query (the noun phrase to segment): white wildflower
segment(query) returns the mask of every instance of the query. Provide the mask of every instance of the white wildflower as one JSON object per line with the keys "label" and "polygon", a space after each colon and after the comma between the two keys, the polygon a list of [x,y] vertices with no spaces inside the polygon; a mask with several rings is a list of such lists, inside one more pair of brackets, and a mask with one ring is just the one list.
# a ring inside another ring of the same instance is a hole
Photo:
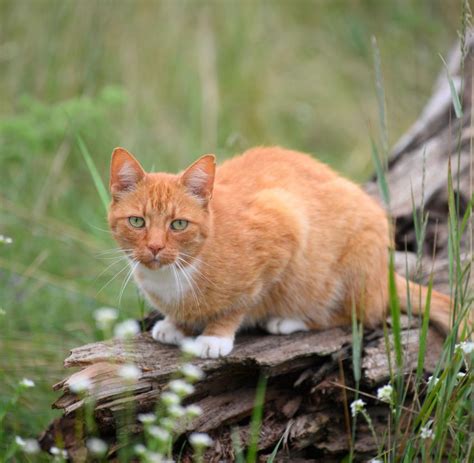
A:
{"label": "white wildflower", "polygon": [[0,235],[0,243],[7,244],[11,244],[13,243],[13,239],[10,237],[4,235]]}
{"label": "white wildflower", "polygon": [[178,395],[182,397],[188,396],[194,392],[194,387],[190,384],[182,380],[177,379],[179,380],[174,380],[169,383],[169,385],[170,389]]}
{"label": "white wildflower", "polygon": [[163,403],[167,406],[176,405],[180,403],[180,399],[178,395],[172,392],[165,392],[161,395],[161,399]]}
{"label": "white wildflower", "polygon": [[90,379],[86,377],[80,377],[76,378],[72,377],[68,380],[68,386],[71,392],[78,394],[80,394],[91,390],[92,386],[92,383]]}
{"label": "white wildflower", "polygon": [[168,413],[171,417],[176,418],[180,418],[184,416],[185,414],[185,409],[180,405],[173,404],[168,407]]}
{"label": "white wildflower", "polygon": [[88,439],[86,444],[89,451],[93,456],[100,456],[98,457],[105,455],[108,449],[108,445],[101,439],[93,437],[93,438]]}
{"label": "white wildflower", "polygon": [[192,433],[189,437],[189,441],[193,447],[207,447],[211,446],[213,442],[209,435],[205,433]]}
{"label": "white wildflower", "polygon": [[138,414],[137,419],[144,424],[151,424],[155,422],[156,420],[156,415],[152,413],[145,413],[141,414]]}
{"label": "white wildflower", "polygon": [[201,407],[197,405],[193,404],[189,405],[190,406],[185,407],[185,412],[186,416],[190,418],[194,418],[199,416],[202,415],[203,411]]}
{"label": "white wildflower", "polygon": [[132,364],[124,364],[118,369],[118,373],[121,377],[127,381],[132,382],[136,381],[140,378],[141,374],[141,371],[136,365]]}
{"label": "white wildflower", "polygon": [[456,377],[458,381],[462,381],[463,379],[466,375],[466,373],[462,372],[458,372],[456,376]]}
{"label": "white wildflower", "polygon": [[433,432],[431,428],[431,426],[433,422],[433,420],[429,420],[424,427],[422,427],[420,431],[420,435],[421,439],[429,439],[433,437]]}
{"label": "white wildflower", "polygon": [[463,351],[464,354],[472,354],[470,353],[474,352],[474,342],[473,342],[464,341],[456,345],[456,349],[459,350]]}
{"label": "white wildflower", "polygon": [[383,460],[377,459],[373,459],[369,460],[369,463],[384,463]]}
{"label": "white wildflower", "polygon": [[187,380],[192,382],[201,380],[204,376],[204,373],[201,368],[198,367],[189,363],[185,363],[181,368],[181,371]]}
{"label": "white wildflower", "polygon": [[23,447],[25,444],[25,440],[21,437],[20,436],[16,436],[15,438],[15,442],[19,447]]}
{"label": "white wildflower", "polygon": [[164,428],[170,431],[172,431],[173,430],[175,425],[174,420],[171,420],[173,419],[166,417],[164,417],[160,419],[160,425]]}
{"label": "white wildflower", "polygon": [[166,442],[170,439],[170,435],[169,431],[158,426],[150,426],[147,430],[148,434],[155,439],[161,442]]}
{"label": "white wildflower", "polygon": [[20,381],[19,385],[24,388],[32,388],[36,385],[35,384],[32,380],[25,378],[24,378]]}
{"label": "white wildflower", "polygon": [[68,457],[68,452],[64,449],[59,448],[55,446],[54,446],[49,449],[49,453],[54,456],[57,456],[62,458],[65,459]]}
{"label": "white wildflower", "polygon": [[145,457],[145,461],[148,463],[165,463],[165,461],[162,454],[157,452],[146,452]]}
{"label": "white wildflower", "polygon": [[191,356],[198,356],[201,352],[201,350],[198,344],[194,339],[190,338],[186,338],[181,341],[180,347],[182,352]]}
{"label": "white wildflower", "polygon": [[390,404],[394,403],[393,402],[393,388],[391,385],[387,384],[377,390],[377,398],[381,401]]}
{"label": "white wildflower", "polygon": [[140,332],[140,327],[137,321],[132,319],[128,319],[120,323],[115,326],[114,333],[117,338],[124,339],[130,339],[134,336]]}
{"label": "white wildflower", "polygon": [[33,439],[29,438],[31,439],[26,439],[24,440],[24,444],[22,447],[23,451],[28,454],[36,454],[40,451],[40,447],[37,440]]}
{"label": "white wildflower", "polygon": [[351,412],[352,416],[355,417],[356,417],[357,414],[365,410],[365,407],[366,403],[361,399],[357,399],[350,404]]}
{"label": "white wildflower", "polygon": [[433,386],[437,386],[435,385],[439,382],[439,378],[433,376],[429,376],[428,380],[428,384],[432,385]]}
{"label": "white wildflower", "polygon": [[134,447],[135,454],[138,455],[143,455],[145,454],[147,450],[145,446],[142,444],[136,444]]}
{"label": "white wildflower", "polygon": [[99,329],[105,330],[109,329],[112,325],[118,318],[118,313],[117,309],[109,307],[104,307],[97,309],[94,313],[94,317],[96,324]]}

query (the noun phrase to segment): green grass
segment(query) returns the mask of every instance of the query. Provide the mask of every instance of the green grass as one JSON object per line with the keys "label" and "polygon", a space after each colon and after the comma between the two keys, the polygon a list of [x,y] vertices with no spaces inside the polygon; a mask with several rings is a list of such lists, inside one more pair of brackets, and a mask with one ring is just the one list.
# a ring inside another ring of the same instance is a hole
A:
{"label": "green grass", "polygon": [[[107,193],[100,189],[100,179],[106,183],[111,149],[121,144],[136,154],[147,168],[177,171],[205,152],[215,152],[221,160],[248,147],[261,144],[280,144],[312,153],[352,178],[362,182],[373,170],[371,158],[373,132],[378,123],[383,99],[383,115],[384,145],[393,143],[413,122],[429,96],[443,56],[455,38],[461,9],[458,0],[381,2],[311,1],[141,1],[1,0],[0,5],[0,157],[0,233],[14,238],[13,244],[0,247],[0,308],[7,313],[0,318],[0,407],[10,399],[21,377],[32,378],[38,386],[22,397],[19,406],[5,417],[7,434],[36,435],[56,413],[49,406],[55,397],[50,386],[66,375],[61,363],[70,348],[95,339],[92,311],[101,306],[118,306],[121,277],[99,291],[120,267],[119,263],[98,276],[113,261],[98,253],[116,246],[108,235],[104,207]],[[122,318],[139,317],[142,310],[132,284],[128,286],[119,308]],[[374,92],[372,36],[377,37],[384,80],[383,91]]]}

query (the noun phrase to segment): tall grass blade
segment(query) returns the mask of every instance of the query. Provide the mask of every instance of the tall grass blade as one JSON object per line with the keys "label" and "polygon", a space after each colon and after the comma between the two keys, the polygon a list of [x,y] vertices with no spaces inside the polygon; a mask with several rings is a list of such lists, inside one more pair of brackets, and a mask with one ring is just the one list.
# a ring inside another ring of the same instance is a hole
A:
{"label": "tall grass blade", "polygon": [[77,133],[77,142],[81,153],[83,157],[91,175],[94,183],[97,190],[105,211],[107,213],[110,201],[109,195],[102,179],[88,150],[81,136]]}
{"label": "tall grass blade", "polygon": [[389,262],[389,301],[392,324],[392,328],[394,343],[396,364],[400,374],[402,372],[403,362],[403,354],[401,338],[401,328],[400,317],[401,313],[395,279],[394,253],[390,251]]}
{"label": "tall grass blade", "polygon": [[423,317],[422,326],[420,335],[417,367],[416,376],[416,383],[418,383],[423,373],[425,356],[427,344],[427,337],[429,325],[430,311],[431,300],[433,280],[431,276],[429,283],[427,295]]}
{"label": "tall grass blade", "polygon": [[445,67],[451,95],[453,105],[455,112],[455,114],[458,119],[463,116],[463,111],[458,92],[457,91],[452,78],[450,74],[448,66],[442,55],[440,53],[440,57]]}
{"label": "tall grass blade", "polygon": [[260,430],[262,422],[267,379],[263,374],[259,379],[257,386],[254,409],[253,410],[250,426],[250,443],[247,454],[247,463],[255,463],[257,460],[257,454]]}
{"label": "tall grass blade", "polygon": [[390,197],[389,188],[387,183],[382,161],[381,161],[377,147],[373,139],[371,139],[371,153],[376,172],[377,181],[384,203],[388,207],[390,203]]}
{"label": "tall grass blade", "polygon": [[352,306],[352,362],[354,378],[356,383],[356,388],[358,388],[360,382],[361,376],[361,361],[362,339],[362,324],[359,326],[357,319],[355,304],[355,301],[353,301]]}
{"label": "tall grass blade", "polygon": [[382,76],[380,52],[378,47],[376,38],[372,36],[372,42],[375,76],[377,103],[378,108],[381,137],[384,159],[387,160],[388,150],[389,150],[388,135],[386,112],[385,95]]}

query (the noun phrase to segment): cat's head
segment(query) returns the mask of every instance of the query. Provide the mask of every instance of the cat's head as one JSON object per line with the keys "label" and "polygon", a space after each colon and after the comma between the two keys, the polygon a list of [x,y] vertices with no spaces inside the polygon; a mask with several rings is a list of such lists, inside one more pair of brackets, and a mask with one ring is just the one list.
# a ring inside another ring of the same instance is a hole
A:
{"label": "cat's head", "polygon": [[192,264],[209,234],[210,224],[209,204],[212,194],[215,171],[215,158],[212,154],[203,156],[181,173],[176,175],[164,173],[147,173],[133,156],[123,148],[116,148],[112,155],[110,178],[110,190],[112,198],[108,216],[109,226],[116,241],[129,257],[151,269],[155,269],[178,262],[178,266]]}

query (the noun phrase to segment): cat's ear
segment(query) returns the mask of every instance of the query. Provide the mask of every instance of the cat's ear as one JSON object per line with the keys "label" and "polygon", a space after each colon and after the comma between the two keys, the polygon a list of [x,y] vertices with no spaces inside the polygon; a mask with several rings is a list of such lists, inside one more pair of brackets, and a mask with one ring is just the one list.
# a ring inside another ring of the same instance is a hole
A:
{"label": "cat's ear", "polygon": [[112,156],[110,174],[110,180],[109,187],[113,197],[115,198],[124,192],[133,190],[138,182],[145,176],[145,172],[139,162],[135,159],[133,155],[123,148],[118,147],[114,149]]}
{"label": "cat's ear", "polygon": [[202,204],[207,205],[212,196],[216,164],[215,157],[213,154],[208,154],[203,156],[196,161],[181,174],[180,181],[192,195],[198,198]]}

